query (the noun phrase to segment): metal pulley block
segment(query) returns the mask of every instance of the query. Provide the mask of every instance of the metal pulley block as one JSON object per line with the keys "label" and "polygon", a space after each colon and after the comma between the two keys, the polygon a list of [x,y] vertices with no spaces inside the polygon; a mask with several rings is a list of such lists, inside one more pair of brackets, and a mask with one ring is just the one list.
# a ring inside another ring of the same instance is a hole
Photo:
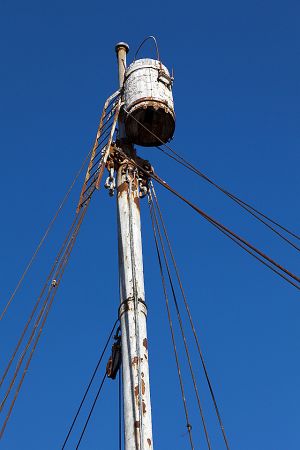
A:
{"label": "metal pulley block", "polygon": [[112,347],[112,352],[106,367],[106,373],[108,378],[115,379],[120,368],[122,359],[121,350],[121,336],[119,335],[120,329],[119,327],[115,336],[114,335],[115,342]]}

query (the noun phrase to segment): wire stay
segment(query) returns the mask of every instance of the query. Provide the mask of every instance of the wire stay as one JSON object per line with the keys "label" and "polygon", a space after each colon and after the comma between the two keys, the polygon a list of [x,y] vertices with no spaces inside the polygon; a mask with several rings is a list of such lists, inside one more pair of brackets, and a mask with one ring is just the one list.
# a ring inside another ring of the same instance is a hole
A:
{"label": "wire stay", "polygon": [[[282,225],[277,221],[273,219],[250,204],[244,201],[239,197],[231,193],[219,185],[206,175],[185,159],[169,145],[165,143],[154,133],[142,123],[137,118],[124,108],[125,113],[130,116],[144,129],[158,140],[166,149],[173,154],[168,153],[159,146],[155,146],[168,156],[184,166],[196,174],[201,177],[230,198],[245,210],[287,243],[300,252],[300,247],[298,246],[268,223],[269,222],[276,226],[291,236],[300,241],[300,236]],[[267,223],[264,219],[268,221]]]}
{"label": "wire stay", "polygon": [[30,269],[39,252],[41,248],[52,228],[69,197],[75,184],[82,172],[90,156],[91,152],[90,150],[85,158],[81,166],[67,191],[56,212],[49,224],[37,247],[32,256],[20,278],[6,305],[3,310],[0,317],[0,321],[3,319],[9,307],[21,286],[23,282],[25,277]]}
{"label": "wire stay", "polygon": [[224,442],[227,450],[230,450],[228,441],[223,423],[217,403],[215,394],[212,385],[208,372],[201,347],[192,316],[192,315],[187,299],[183,286],[178,267],[175,257],[173,249],[168,235],[165,223],[155,190],[152,182],[150,182],[150,188],[158,213],[163,230],[165,239],[169,250],[175,271],[177,280],[179,285],[185,307],[193,334],[200,359],[205,376],[213,403],[216,414],[223,437]]}
{"label": "wire stay", "polygon": [[[184,202],[220,231],[221,229],[227,237],[231,237],[233,241],[267,267],[286,281],[298,289],[300,289],[300,278],[274,260],[243,238],[206,213],[197,206],[187,199],[173,188],[165,181],[158,176],[154,171],[150,172],[140,165],[134,159],[130,158],[130,161],[140,170],[150,178],[158,182],[162,186]],[[125,155],[124,153],[119,150],[121,154]]]}
{"label": "wire stay", "polygon": [[84,426],[78,441],[76,446],[76,450],[78,449],[80,445],[86,430],[91,417],[98,399],[103,387],[105,381],[107,377],[106,371],[105,373],[100,384],[100,386],[98,390],[92,405]]}
{"label": "wire stay", "polygon": [[93,382],[106,351],[119,319],[117,319],[114,324],[110,332],[103,349],[101,353],[100,357],[96,365],[89,382],[87,386],[81,401],[77,410],[70,426],[62,447],[62,450],[64,450],[71,434],[73,429],[81,410],[87,396],[89,392]]}
{"label": "wire stay", "polygon": [[156,250],[159,266],[162,284],[166,307],[170,331],[171,333],[172,344],[175,357],[176,364],[181,393],[182,400],[186,421],[186,426],[188,431],[190,446],[192,450],[195,449],[193,441],[192,431],[192,427],[189,416],[189,412],[186,399],[184,384],[181,369],[175,336],[175,335],[169,302],[166,284],[163,268],[159,245],[157,235],[156,227],[154,217],[150,208],[151,215],[150,213],[151,219],[153,232]]}
{"label": "wire stay", "polygon": [[205,435],[207,446],[209,450],[211,450],[211,446],[210,439],[208,434],[207,427],[201,403],[195,375],[188,345],[184,329],[180,311],[177,299],[173,282],[166,252],[157,216],[155,209],[153,205],[152,193],[150,189],[149,195],[149,199],[150,213],[153,217],[154,222],[158,233],[158,238],[160,243],[160,247],[162,251],[165,267],[167,271],[169,282],[176,311],[181,333],[182,340],[184,344],[185,351],[188,362],[190,372],[193,383],[194,390],[196,397],[200,415]]}
{"label": "wire stay", "polygon": [[55,274],[55,279],[56,283],[49,288],[48,293],[38,316],[35,322],[30,336],[19,360],[13,377],[7,391],[1,404],[1,409],[2,409],[15,382],[19,371],[26,355],[32,342],[31,350],[19,382],[16,389],[0,432],[0,440],[3,435],[14,406],[33,356],[52,305],[59,285],[62,278],[77,237],[84,217],[87,211],[87,206],[82,211],[77,225],[69,240],[69,242],[64,252]]}

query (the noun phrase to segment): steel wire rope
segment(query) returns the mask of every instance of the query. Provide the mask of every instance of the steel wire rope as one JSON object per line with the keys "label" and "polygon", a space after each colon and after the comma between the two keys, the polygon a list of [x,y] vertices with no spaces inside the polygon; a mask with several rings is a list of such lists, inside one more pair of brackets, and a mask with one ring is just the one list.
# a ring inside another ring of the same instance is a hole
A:
{"label": "steel wire rope", "polygon": [[[81,174],[93,150],[90,150],[87,154],[67,191],[60,204],[55,214],[51,220],[46,230],[27,265],[9,299],[0,316],[0,321],[2,320],[14,298],[22,284],[25,277],[30,269],[42,246],[58,217],[60,213],[67,201],[77,180]],[[106,124],[111,120],[112,115],[105,124],[101,125],[101,121],[98,127],[97,136],[96,140],[100,138],[101,134],[103,134],[103,129]],[[116,106],[113,107],[109,114],[113,112]],[[101,141],[100,144],[97,144],[96,149],[100,146],[103,141]],[[106,113],[104,117],[108,116]],[[108,135],[103,139],[105,140]]]}
{"label": "steel wire rope", "polygon": [[84,394],[70,426],[62,447],[62,450],[64,450],[75,424],[82,407],[88,394],[99,367],[101,363],[108,346],[115,329],[119,319],[117,319],[114,324],[107,339],[105,344],[95,368],[88,384],[85,390]]}
{"label": "steel wire rope", "polygon": [[[29,339],[28,337],[27,343],[18,361],[14,374],[3,399],[0,406],[0,412],[1,412],[12,389],[14,385],[20,369],[24,359],[32,341],[36,335],[37,329],[42,319],[46,309],[48,303],[52,293],[54,286],[50,285],[48,289],[48,293],[41,308],[37,318],[35,322],[31,333]],[[56,279],[64,265],[64,255],[60,262],[60,264],[55,274]],[[73,234],[66,249],[66,256],[68,252],[73,239],[74,239]]]}
{"label": "steel wire rope", "polygon": [[[50,296],[54,287],[51,284],[48,288],[48,292],[41,308],[38,315],[37,319],[36,319],[30,335],[27,341],[27,343],[17,363],[13,376],[3,399],[0,405],[0,412],[1,412],[12,389],[14,385],[20,369],[29,347],[36,333],[37,327],[38,327],[43,315]],[[55,276],[55,280],[63,265],[63,256],[54,276]],[[24,329],[20,339],[17,345],[19,348],[19,342],[22,341],[27,330],[29,324],[31,320],[26,323],[26,330],[24,334]],[[36,303],[36,308],[40,302],[42,295],[40,297]],[[70,240],[69,243],[65,250],[66,252],[70,244]],[[17,352],[15,350],[14,354]]]}
{"label": "steel wire rope", "polygon": [[76,446],[76,450],[78,449],[81,443],[82,439],[84,435],[89,422],[94,409],[100,394],[104,383],[107,377],[107,376],[106,372],[105,372],[99,388],[96,395],[93,403],[86,421],[80,436]]}
{"label": "steel wire rope", "polygon": [[[31,351],[15,393],[3,425],[0,431],[0,440],[3,435],[14,406],[22,385],[27,372],[34,353],[40,338],[43,329],[52,305],[57,291],[57,288],[52,290],[53,293],[51,298],[46,306],[45,313],[41,324],[36,338],[33,344]],[[84,217],[87,211],[88,205],[84,208],[76,228],[72,236],[64,256],[63,258],[63,262],[57,283],[56,287],[58,287],[63,275],[76,240],[81,225]]]}
{"label": "steel wire rope", "polygon": [[200,398],[196,379],[186,337],[183,324],[175,290],[174,284],[172,278],[169,264],[164,244],[163,239],[154,205],[153,204],[151,189],[149,193],[150,201],[150,207],[152,207],[152,212],[156,226],[158,234],[161,249],[163,253],[163,257],[165,264],[171,289],[178,320],[182,338],[184,345],[186,355],[193,384],[198,406],[203,428],[208,449],[210,450],[212,449],[202,406]]}
{"label": "steel wire rope", "polygon": [[[258,249],[253,245],[237,234],[206,213],[194,204],[187,199],[173,188],[156,174],[154,172],[150,172],[144,168],[142,166],[132,159],[129,160],[145,174],[149,177],[157,181],[161,185],[172,193],[188,205],[209,222],[218,229],[223,229],[226,233],[223,234],[232,236],[234,241],[236,240],[245,245],[240,245],[243,249],[247,249],[244,246],[248,247],[254,252],[286,274],[291,278],[295,280],[298,284],[295,283],[281,273],[275,269],[270,267],[270,265],[264,262],[264,264],[269,268],[275,273],[280,276],[284,279],[289,283],[298,289],[300,289],[299,282],[300,284],[300,278],[291,272],[264,253]],[[247,252],[253,256],[255,255],[251,251],[247,250]],[[255,256],[258,261],[263,262],[261,258]],[[119,148],[119,153],[126,155],[120,150]]]}
{"label": "steel wire rope", "polygon": [[122,450],[122,365],[119,370],[118,379],[118,426],[118,438],[119,450]]}
{"label": "steel wire rope", "polygon": [[300,247],[293,242],[285,236],[261,217],[265,218],[297,239],[300,239],[297,235],[285,228],[281,225],[257,210],[249,204],[248,204],[233,194],[223,188],[197,169],[197,168],[180,156],[173,150],[174,154],[178,155],[178,158],[174,157],[159,146],[155,147],[160,150],[164,154],[177,162],[205,180],[207,181],[223,193],[260,222],[272,231],[283,240],[295,249],[300,252]]}
{"label": "steel wire rope", "polygon": [[[267,220],[275,225],[290,235],[299,240],[300,240],[300,236],[293,232],[265,214],[260,211],[259,210],[230,192],[223,188],[202,172],[181,156],[173,149],[147,127],[142,123],[133,115],[123,107],[126,114],[131,116],[140,126],[148,132],[154,137],[161,142],[161,144],[184,162],[185,167],[192,171],[207,181],[218,189],[233,200],[242,207],[273,231],[279,236],[295,248],[300,251],[300,248],[294,244],[280,233],[276,231],[269,225],[263,220],[258,218],[254,213],[256,213]],[[179,162],[177,159],[166,153],[165,154]],[[158,146],[154,146],[157,148],[162,151],[164,151]],[[249,209],[255,212],[253,213],[250,212]]]}
{"label": "steel wire rope", "polygon": [[287,277],[277,270],[270,264],[269,264],[250,250],[237,239],[221,227],[217,225],[213,222],[211,220],[207,219],[208,221],[227,237],[233,241],[233,242],[239,246],[249,254],[255,258],[257,260],[267,267],[277,275],[298,289],[300,289],[300,286],[295,283],[292,281]]}
{"label": "steel wire rope", "polygon": [[[78,234],[81,225],[84,217],[88,208],[91,198],[94,189],[85,201],[85,206],[81,209],[79,221],[70,241],[65,255],[62,259],[63,263],[60,264],[57,274],[61,268],[61,275],[59,280],[57,284],[58,285],[63,274],[71,252]],[[18,395],[19,391],[19,386],[21,387],[23,381],[37,344],[42,330],[53,302],[57,290],[56,288],[54,294],[49,302],[47,310],[38,335],[35,343],[32,350],[22,376],[14,398],[12,402],[11,407],[9,411],[3,427],[0,433],[0,438],[2,436],[9,418],[16,399]],[[18,364],[17,370],[19,370],[21,364],[26,354],[28,348],[36,332],[36,329],[43,314],[48,300],[48,295],[38,317],[32,333],[28,341],[24,352],[23,352]],[[16,378],[18,372],[16,370],[12,381],[12,385],[13,385]],[[103,154],[103,163],[105,160],[105,156],[109,155],[109,149],[104,156]],[[103,175],[103,170],[99,176],[99,183]],[[99,131],[97,132],[96,143],[97,141]],[[3,409],[3,401],[0,408]],[[7,398],[7,393],[6,396],[4,404]],[[101,120],[99,125],[101,127]],[[10,385],[10,391],[12,386]]]}
{"label": "steel wire rope", "polygon": [[228,441],[223,423],[217,403],[215,394],[212,385],[208,372],[204,358],[202,350],[200,346],[199,340],[194,323],[189,305],[187,299],[183,286],[176,260],[174,254],[172,246],[168,235],[165,223],[159,203],[152,181],[151,180],[150,185],[153,196],[159,215],[168,247],[172,260],[178,282],[180,288],[191,327],[202,366],[209,389],[222,434],[227,450],[230,450]]}
{"label": "steel wire rope", "polygon": [[[48,303],[48,307],[40,328],[35,342],[22,375],[18,386],[2,428],[0,431],[0,440],[2,437],[13,408],[26,374],[29,365],[38,342],[43,328],[52,305],[57,289],[55,289],[54,293]],[[62,259],[64,263],[60,265],[61,271],[60,277],[56,286],[58,286],[63,274],[69,259],[69,257],[75,243],[79,230],[88,207],[94,190],[93,190],[84,202],[84,209],[82,203],[80,215],[77,211],[78,216],[80,216],[79,222],[72,236],[66,251],[64,256]],[[32,339],[36,333],[36,329],[44,313],[47,302],[49,297],[47,296],[38,318],[35,324],[33,331],[24,351],[23,352],[21,357],[18,362],[19,368],[25,356]],[[102,114],[98,128],[94,145],[92,150],[87,155],[79,173],[72,184],[74,185],[81,172],[82,171],[86,161],[92,152],[98,141],[101,135],[102,122],[103,114]],[[103,171],[99,174],[98,183],[102,179]],[[103,158],[103,162],[109,153],[109,148]],[[17,375],[15,371],[15,373],[12,382],[13,385]],[[1,410],[4,405],[2,401]],[[5,403],[7,397],[7,393],[4,402]]]}
{"label": "steel wire rope", "polygon": [[77,180],[81,174],[91,153],[92,150],[90,150],[87,155],[84,159],[82,164],[65,195],[58,208],[55,214],[49,224],[37,247],[25,269],[16,286],[7,303],[2,312],[0,317],[0,321],[2,320],[6,313],[16,294],[21,286],[24,279],[26,275],[31,267],[41,248],[48,235],[60,213],[68,199]]}
{"label": "steel wire rope", "polygon": [[52,277],[56,267],[59,262],[60,258],[70,236],[74,228],[76,222],[78,218],[78,215],[75,215],[73,222],[61,247],[58,253],[46,280],[44,285],[38,298],[31,313],[30,314],[15,348],[15,349],[3,374],[0,383],[0,387],[1,387],[5,379],[13,361],[23,340],[29,326],[41,301],[45,291]]}
{"label": "steel wire rope", "polygon": [[[157,182],[163,186],[168,190],[187,204],[199,214],[213,225],[219,229],[223,229],[224,231],[259,255],[273,265],[286,274],[291,278],[300,283],[300,278],[291,272],[281,265],[264,253],[240,236],[234,232],[206,213],[179,193],[169,185],[161,179],[155,175],[153,177]],[[289,282],[299,289],[300,289],[300,286],[295,284],[290,279]],[[284,279],[288,280],[287,278]]]}
{"label": "steel wire rope", "polygon": [[[52,292],[53,288],[56,288],[56,284],[54,287],[51,283],[48,288],[48,292],[35,322],[29,338],[28,337],[27,343],[19,359],[12,379],[9,385],[3,400],[0,405],[0,412],[1,412],[11,391],[16,379],[21,366],[26,355],[26,353],[35,335],[37,327],[38,327],[45,310],[47,304]],[[72,234],[68,231],[69,242],[66,248],[65,241],[62,248],[65,248],[66,255],[67,254],[71,241],[72,243],[74,233],[76,233],[77,223],[76,227],[71,230]],[[58,266],[54,275],[54,279],[56,280],[63,266],[64,262],[64,255],[63,255]],[[31,315],[24,329],[26,328],[25,333],[23,329],[22,335],[17,345],[18,349],[23,339],[32,318],[33,318],[34,314]],[[37,308],[42,298],[45,289],[43,288],[42,292],[34,308],[34,313]],[[47,279],[51,278],[51,272]],[[47,287],[47,281],[44,286]],[[82,220],[80,216],[79,221]],[[14,354],[17,352],[15,350]]]}
{"label": "steel wire rope", "polygon": [[176,342],[173,324],[169,303],[165,279],[163,270],[162,261],[157,236],[155,223],[151,209],[151,204],[150,207],[150,214],[153,232],[155,244],[158,260],[161,278],[163,290],[166,306],[168,319],[171,335],[173,350],[174,352],[177,371],[180,386],[181,394],[183,405],[186,421],[186,426],[188,431],[190,444],[192,450],[194,450],[194,447],[192,433],[192,427],[190,422],[189,415],[182,376],[179,359]]}

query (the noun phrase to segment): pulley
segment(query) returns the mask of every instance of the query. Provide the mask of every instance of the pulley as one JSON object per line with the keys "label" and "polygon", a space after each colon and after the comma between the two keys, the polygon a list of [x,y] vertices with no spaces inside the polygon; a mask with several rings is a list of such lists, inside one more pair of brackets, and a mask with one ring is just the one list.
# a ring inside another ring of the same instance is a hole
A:
{"label": "pulley", "polygon": [[119,327],[115,336],[114,337],[115,342],[114,343],[112,347],[112,352],[107,364],[106,369],[106,373],[108,378],[115,379],[120,368],[122,359],[121,352],[121,344],[120,327]]}

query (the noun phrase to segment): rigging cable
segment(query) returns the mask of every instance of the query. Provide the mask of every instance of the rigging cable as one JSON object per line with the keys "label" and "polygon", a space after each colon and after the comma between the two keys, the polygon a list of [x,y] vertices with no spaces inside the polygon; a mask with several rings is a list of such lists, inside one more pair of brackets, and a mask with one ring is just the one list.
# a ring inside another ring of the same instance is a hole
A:
{"label": "rigging cable", "polygon": [[[156,174],[148,171],[135,161],[130,159],[132,163],[136,165],[143,173],[155,180],[161,185],[183,201],[214,226],[221,231],[228,237],[229,237],[242,248],[282,278],[295,287],[300,290],[300,278],[281,265],[247,241],[206,213],[179,193]],[[293,282],[290,278],[296,281],[297,283]],[[124,153],[119,150],[121,154],[125,155]],[[283,273],[287,274],[288,276],[283,275]],[[274,269],[275,266],[279,270]],[[267,260],[270,264],[266,263]]]}
{"label": "rigging cable", "polygon": [[[109,119],[103,124],[103,119],[109,115],[114,109],[114,105],[111,111],[105,114],[100,120],[94,145],[92,150],[89,151],[83,161],[70,186],[62,200],[55,214],[49,224],[37,247],[28,263],[17,284],[9,299],[0,316],[0,321],[3,319],[9,307],[17,293],[23,282],[25,277],[30,269],[40,250],[49,233],[54,225],[61,211],[65,205],[70,195],[77,180],[81,174],[92,152],[98,148],[102,144],[109,134],[106,135],[102,141],[98,144],[98,139],[103,133],[103,129],[111,119],[113,115],[109,116]],[[104,132],[105,134],[111,126],[111,124]]]}
{"label": "rigging cable", "polygon": [[[35,335],[37,327],[38,327],[43,315],[48,302],[50,296],[54,287],[51,282],[48,288],[48,292],[33,327],[32,331],[25,347],[19,359],[12,379],[10,383],[6,393],[0,405],[0,413],[4,406],[9,394],[12,389],[23,361],[26,355],[26,353]],[[9,370],[9,369],[26,333],[27,329],[42,298],[46,288],[49,283],[52,273],[52,269],[46,282],[30,316],[27,322],[13,354],[11,358],[3,376],[1,382],[2,383]],[[73,235],[72,234],[70,238],[70,231],[75,234],[76,228],[74,232],[71,226],[71,229],[68,233],[69,239],[69,243],[66,248],[64,241],[61,251],[65,247],[65,252],[67,252]],[[63,256],[53,278],[57,281],[57,277],[62,267],[63,261]]]}
{"label": "rigging cable", "polygon": [[[227,237],[231,236],[236,243],[238,242],[241,244],[240,246],[253,256],[254,255],[251,250],[270,263],[278,269],[286,274],[291,278],[299,284],[294,283],[282,274],[274,269],[270,269],[272,270],[298,289],[300,289],[299,282],[300,284],[300,278],[291,272],[281,265],[264,253],[240,236],[210,216],[194,204],[185,198],[169,185],[161,179],[155,175],[153,177],[157,182],[163,186],[168,190],[187,204],[199,214],[208,221],[219,230],[223,230]],[[260,262],[264,261],[258,257],[257,258]],[[271,266],[266,263],[267,267],[271,268]],[[250,249],[249,252],[246,248]]]}
{"label": "rigging cable", "polygon": [[0,318],[1,322],[14,298],[22,284],[25,277],[31,267],[41,248],[48,235],[60,213],[68,199],[77,180],[81,174],[92,151],[89,151],[82,164],[65,195],[56,212],[49,224],[36,249],[26,267],[18,282],[7,303],[2,312]]}
{"label": "rigging cable", "polygon": [[[257,216],[257,214],[267,220],[298,240],[300,240],[300,236],[286,228],[276,221],[260,211],[256,208],[249,204],[220,186],[190,163],[181,156],[154,133],[142,123],[133,115],[124,108],[123,108],[126,114],[131,116],[140,126],[161,142],[161,144],[165,147],[175,155],[182,161],[181,164],[201,177],[207,181],[226,195],[238,204],[270,229],[273,231],[284,240],[296,249],[300,251],[300,248],[263,220]],[[164,153],[168,156],[180,163],[180,161],[169,154],[165,152]],[[162,151],[161,147],[155,146]]]}
{"label": "rigging cable", "polygon": [[201,403],[196,380],[189,350],[184,330],[183,324],[179,307],[171,274],[170,267],[168,261],[166,252],[157,216],[153,203],[151,189],[149,195],[149,204],[151,209],[158,233],[160,244],[161,249],[162,249],[165,266],[167,270],[168,277],[172,292],[173,299],[181,332],[182,339],[184,344],[185,351],[188,362],[189,368],[193,383],[195,393],[197,400],[199,410],[204,431],[207,444],[209,450],[211,450],[211,445],[207,429],[207,427]]}
{"label": "rigging cable", "polygon": [[210,393],[223,437],[227,450],[230,450],[225,430],[216,399],[212,385],[201,348],[196,330],[189,305],[186,297],[181,278],[179,272],[172,247],[166,228],[158,200],[152,181],[151,180],[150,186],[153,196],[159,215],[162,225],[165,237],[171,257],[175,271],[178,282],[180,288],[191,327],[202,366],[209,389]]}
{"label": "rigging cable", "polygon": [[117,319],[114,324],[103,349],[99,359],[94,370],[86,389],[76,413],[70,426],[62,447],[62,450],[64,450],[69,438],[77,419],[82,407],[85,400],[88,394],[99,367],[101,363],[108,346],[115,329],[116,326],[119,320],[120,319]]}
{"label": "rigging cable", "polygon": [[245,202],[238,197],[223,188],[197,169],[197,168],[187,161],[176,152],[173,149],[172,152],[178,156],[178,158],[174,157],[159,146],[155,146],[166,155],[202,178],[207,181],[231,199],[242,208],[272,231],[283,240],[291,246],[298,251],[300,251],[300,247],[277,230],[265,220],[260,217],[263,217],[297,239],[300,239],[300,237],[298,236],[281,225],[268,217],[264,214],[260,212],[249,204]]}
{"label": "rigging cable", "polygon": [[[24,369],[20,380],[10,406],[2,427],[0,431],[0,440],[3,435],[8,421],[10,417],[15,403],[19,393],[29,366],[38,343],[47,318],[54,300],[57,290],[58,285],[59,285],[63,275],[76,240],[81,225],[84,217],[87,211],[89,203],[83,209],[79,221],[74,232],[71,237],[67,248],[62,259],[60,267],[56,273],[60,276],[57,279],[56,288],[52,290],[52,296],[48,302],[49,303],[44,305],[42,311],[42,315],[38,318],[38,322],[36,322],[33,336],[35,333],[39,322],[42,318],[43,313],[44,316],[40,326],[28,359]],[[29,346],[28,343],[26,347],[26,352],[23,354],[21,359],[23,360]]]}
{"label": "rigging cable", "polygon": [[5,379],[13,361],[23,340],[29,326],[41,301],[45,291],[50,281],[53,277],[53,274],[57,266],[62,254],[65,247],[74,228],[76,222],[79,217],[76,215],[71,226],[69,230],[66,238],[60,250],[59,251],[51,269],[39,296],[29,317],[16,346],[14,351],[4,372],[0,382],[0,387],[1,387]]}
{"label": "rigging cable", "polygon": [[[54,293],[51,298],[52,288],[58,285],[64,272],[66,264],[68,263],[69,257],[74,245],[82,222],[90,202],[92,194],[97,187],[103,175],[104,166],[110,151],[110,144],[115,127],[116,119],[120,107],[120,103],[119,101],[115,114],[108,145],[99,163],[99,174],[97,178],[97,182],[95,188],[92,190],[84,201],[84,204],[81,204],[79,209],[77,208],[75,219],[79,217],[74,233],[72,234],[69,242],[55,275],[55,284],[50,286],[42,308],[34,325],[33,330],[27,342],[27,344],[18,362],[17,367],[0,408],[1,411],[14,384],[22,363],[25,357],[31,343],[35,336],[38,327],[44,315],[39,331],[23,373],[10,407],[2,428],[0,431],[0,439],[3,434],[22,384],[40,336],[56,293],[57,289],[54,290]],[[103,121],[106,115],[105,108],[102,114],[100,120],[93,148],[90,153],[94,155],[102,130],[105,125]],[[107,108],[108,100],[105,105]],[[23,334],[20,339],[23,340]],[[82,196],[82,191],[81,193],[80,199]],[[59,274],[59,280],[57,280]],[[17,351],[13,353],[15,355]]]}
{"label": "rigging cable", "polygon": [[182,399],[186,421],[186,426],[188,431],[190,444],[192,450],[194,450],[194,447],[192,433],[192,427],[190,423],[188,409],[185,394],[183,381],[181,371],[178,353],[176,343],[175,336],[169,303],[165,279],[163,271],[162,261],[158,242],[155,224],[154,219],[151,213],[151,219],[156,249],[159,265],[161,278],[165,300],[166,306],[169,325],[171,334],[173,349],[175,357],[176,364]]}
{"label": "rigging cable", "polygon": [[119,411],[118,418],[118,431],[119,437],[118,435],[119,445],[119,450],[122,450],[122,365],[120,366],[118,377],[118,407]]}
{"label": "rigging cable", "polygon": [[86,421],[82,431],[79,439],[76,446],[76,450],[79,448],[81,442],[87,427],[92,414],[102,389],[104,383],[107,377],[107,376],[106,372],[105,372],[99,388],[96,395],[93,403]]}

